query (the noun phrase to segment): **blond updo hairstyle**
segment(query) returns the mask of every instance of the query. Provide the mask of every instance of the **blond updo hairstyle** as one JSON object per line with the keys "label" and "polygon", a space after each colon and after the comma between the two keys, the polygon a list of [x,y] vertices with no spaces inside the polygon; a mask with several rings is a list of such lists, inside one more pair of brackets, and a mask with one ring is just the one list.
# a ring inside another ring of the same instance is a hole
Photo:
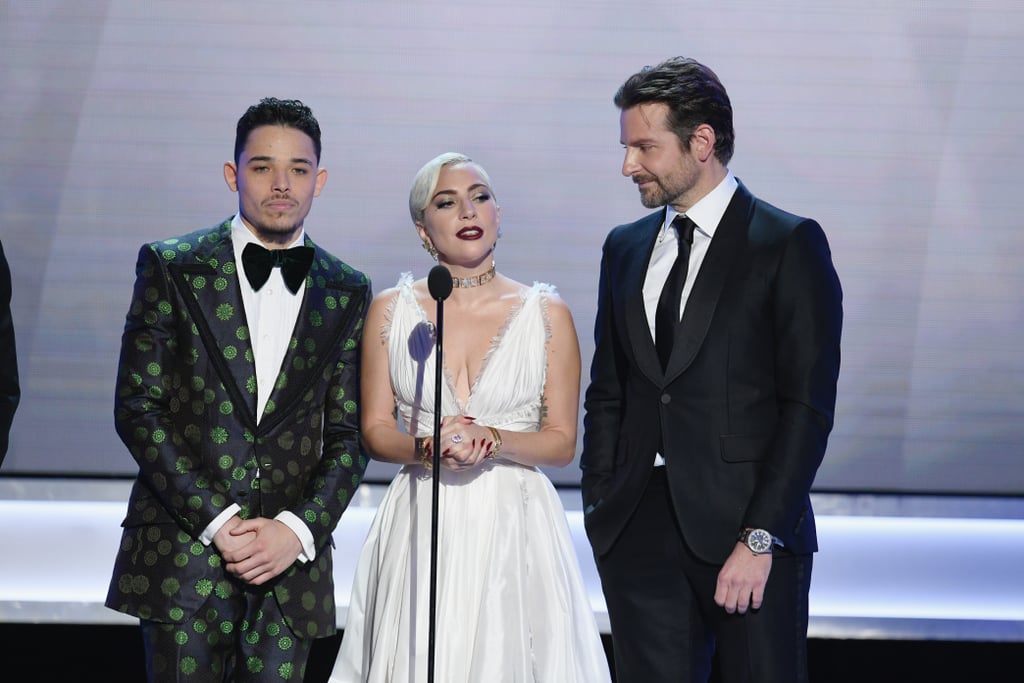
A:
{"label": "blond updo hairstyle", "polygon": [[409,196],[409,210],[414,224],[422,224],[426,208],[436,190],[440,173],[445,167],[467,164],[477,170],[494,196],[494,189],[488,174],[480,165],[464,154],[447,152],[439,155],[423,165],[414,177]]}

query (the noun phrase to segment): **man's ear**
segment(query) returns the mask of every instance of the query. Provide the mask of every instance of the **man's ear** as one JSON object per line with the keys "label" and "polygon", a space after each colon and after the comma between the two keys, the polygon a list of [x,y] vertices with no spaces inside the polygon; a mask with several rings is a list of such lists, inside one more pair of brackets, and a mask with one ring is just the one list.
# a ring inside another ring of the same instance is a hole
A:
{"label": "man's ear", "polygon": [[701,124],[695,129],[691,135],[691,149],[696,155],[698,159],[701,163],[707,162],[714,153],[716,138],[714,130],[709,124]]}
{"label": "man's ear", "polygon": [[223,170],[225,181],[231,191],[238,192],[237,181],[238,174],[236,165],[232,162],[225,162]]}
{"label": "man's ear", "polygon": [[320,194],[322,189],[326,182],[328,173],[326,169],[320,168],[317,172],[316,176],[316,180],[314,192],[314,197],[318,197]]}

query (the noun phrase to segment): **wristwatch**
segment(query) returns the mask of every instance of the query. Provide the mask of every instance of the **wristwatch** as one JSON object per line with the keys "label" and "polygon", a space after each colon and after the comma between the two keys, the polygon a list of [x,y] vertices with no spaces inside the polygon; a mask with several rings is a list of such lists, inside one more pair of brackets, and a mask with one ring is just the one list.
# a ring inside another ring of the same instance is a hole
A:
{"label": "wristwatch", "polygon": [[749,528],[741,531],[738,538],[739,542],[745,544],[755,555],[771,553],[774,543],[773,537],[767,530],[756,528]]}

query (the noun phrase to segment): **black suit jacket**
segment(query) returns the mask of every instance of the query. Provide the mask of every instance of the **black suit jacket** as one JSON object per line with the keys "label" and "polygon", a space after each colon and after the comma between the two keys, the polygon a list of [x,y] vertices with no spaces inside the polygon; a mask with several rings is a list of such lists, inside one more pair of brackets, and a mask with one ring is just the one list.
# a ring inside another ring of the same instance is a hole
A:
{"label": "black suit jacket", "polygon": [[10,306],[12,295],[11,273],[1,243],[0,244],[0,463],[1,465],[8,450],[10,428],[20,399],[20,388],[18,372],[15,338]]}
{"label": "black suit jacket", "polygon": [[664,219],[664,210],[612,230],[604,244],[595,335],[596,346],[585,403],[585,432],[581,466],[586,529],[596,555],[609,551],[638,503],[650,474],[654,455],[662,444],[675,511],[682,533],[693,550],[706,561],[723,564],[743,527],[768,528],[791,552],[808,553],[818,549],[809,492],[832,426],[840,358],[841,290],[824,233],[816,222],[789,214],[753,197],[740,183],[716,231],[686,305],[667,370],[662,371],[645,316],[642,288],[656,235]]}

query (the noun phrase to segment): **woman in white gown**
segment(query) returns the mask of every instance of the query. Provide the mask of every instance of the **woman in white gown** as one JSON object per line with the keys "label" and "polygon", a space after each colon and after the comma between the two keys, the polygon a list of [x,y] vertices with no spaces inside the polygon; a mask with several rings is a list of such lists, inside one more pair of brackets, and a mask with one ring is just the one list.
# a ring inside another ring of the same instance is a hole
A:
{"label": "woman in white gown", "polygon": [[[500,216],[486,171],[463,155],[448,153],[431,160],[415,175],[409,208],[425,249],[452,272],[454,289],[445,302],[441,444],[432,444],[435,368],[433,327],[436,305],[423,281],[404,274],[396,287],[377,295],[368,314],[362,358],[362,424],[364,441],[373,458],[403,464],[380,504],[358,562],[342,644],[330,680],[334,683],[410,683],[427,680],[432,499],[432,475],[440,474],[434,678],[439,683],[600,683],[610,681],[607,661],[581,576],[565,515],[556,491],[538,466],[567,466],[575,454],[580,364],[578,341],[570,312],[548,284],[525,286],[495,272],[493,257]],[[440,473],[427,468],[434,446],[441,450]]]}

